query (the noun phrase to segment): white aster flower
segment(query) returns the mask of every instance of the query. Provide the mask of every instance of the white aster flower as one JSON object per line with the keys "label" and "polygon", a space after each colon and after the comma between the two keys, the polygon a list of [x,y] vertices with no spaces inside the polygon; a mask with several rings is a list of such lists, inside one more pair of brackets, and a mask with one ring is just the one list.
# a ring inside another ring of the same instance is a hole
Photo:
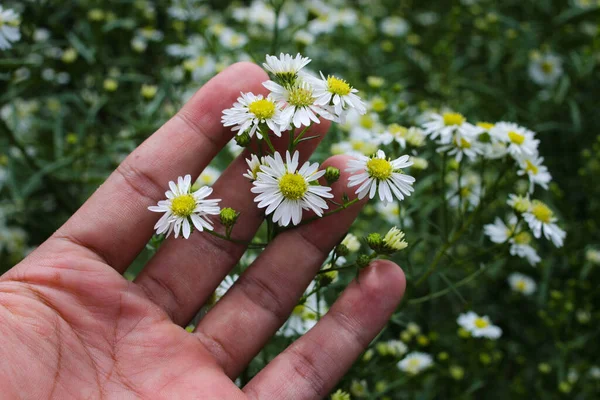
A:
{"label": "white aster flower", "polygon": [[330,112],[328,106],[322,106],[316,103],[316,99],[313,85],[298,77],[292,85],[283,86],[275,82],[270,80],[263,83],[264,87],[271,91],[271,97],[282,109],[281,118],[284,128],[292,124],[297,128],[304,126],[308,126],[312,123],[320,123],[319,115],[330,120],[335,120],[338,118]]}
{"label": "white aster flower", "polygon": [[232,287],[239,277],[237,274],[235,274],[231,276],[230,275],[226,276],[222,282],[219,285],[215,291],[216,298],[217,300],[223,297],[231,287]]}
{"label": "white aster flower", "polygon": [[19,32],[20,19],[19,15],[12,9],[4,9],[0,4],[0,50],[6,50],[11,48],[13,42],[17,42],[21,37],[20,30]]}
{"label": "white aster flower", "polygon": [[493,224],[486,224],[484,227],[484,234],[490,237],[492,242],[500,244],[508,241],[511,245],[509,251],[511,255],[526,259],[533,267],[541,260],[536,251],[530,244],[532,240],[531,235],[527,232],[523,231],[518,233],[515,232],[517,221],[516,216],[512,215],[509,220],[509,225],[507,226],[500,218],[496,218]]}
{"label": "white aster flower", "polygon": [[358,238],[354,235],[350,233],[348,233],[345,237],[341,243],[342,244],[346,246],[350,252],[356,252],[360,249],[361,245],[361,244]]}
{"label": "white aster flower", "polygon": [[562,59],[554,54],[548,53],[546,54],[534,56],[530,62],[528,70],[530,78],[537,84],[543,86],[551,86],[563,75]]}
{"label": "white aster flower", "polygon": [[192,224],[198,231],[209,230],[213,230],[212,222],[208,218],[209,215],[217,215],[221,212],[218,203],[222,200],[218,199],[205,199],[212,193],[213,189],[209,187],[202,187],[195,192],[191,192],[191,176],[187,175],[184,177],[179,177],[176,184],[173,180],[169,182],[169,189],[165,194],[168,199],[159,201],[157,205],[148,207],[149,211],[164,213],[155,226],[157,234],[167,233],[167,238],[173,231],[176,239],[181,232],[184,238],[189,238],[192,228]]}
{"label": "white aster flower", "polygon": [[274,99],[270,97],[265,98],[261,95],[255,95],[252,93],[241,93],[233,107],[223,111],[222,122],[225,127],[233,126],[232,131],[238,131],[238,136],[247,131],[251,138],[256,132],[257,138],[262,138],[264,134],[268,134],[265,128],[268,127],[276,136],[281,136],[281,132],[286,130],[287,123],[283,123],[282,111],[279,104]]}
{"label": "white aster flower", "polygon": [[530,227],[535,237],[540,238],[543,232],[544,238],[551,240],[556,247],[561,247],[566,236],[566,232],[559,228],[555,223],[557,219],[554,215],[553,211],[545,204],[538,200],[533,200],[529,211],[523,213],[523,217]]}
{"label": "white aster flower", "polygon": [[400,370],[412,375],[415,375],[429,368],[433,365],[433,358],[429,354],[420,352],[411,352],[403,359],[396,365]]}
{"label": "white aster flower", "polygon": [[483,133],[483,129],[474,125],[465,122],[456,130],[451,142],[443,145],[436,150],[439,152],[448,152],[448,155],[455,156],[456,162],[461,162],[465,154],[472,162],[481,151],[478,146],[478,136]]}
{"label": "white aster flower", "polygon": [[402,18],[395,16],[384,18],[381,22],[380,27],[383,34],[392,37],[400,37],[405,35],[409,31],[409,26],[407,22]]}
{"label": "white aster flower", "polygon": [[280,53],[279,58],[275,56],[269,55],[266,56],[266,63],[263,63],[263,67],[269,72],[273,74],[278,82],[284,85],[294,85],[299,73],[305,66],[311,62],[311,59],[298,54],[294,57],[289,54]]}
{"label": "white aster flower", "polygon": [[301,222],[303,210],[311,210],[318,216],[322,216],[323,210],[328,209],[328,205],[323,198],[333,198],[330,187],[315,185],[316,181],[325,174],[325,170],[318,171],[319,163],[305,162],[298,170],[299,162],[299,151],[294,152],[293,157],[287,150],[285,163],[280,154],[276,152],[274,157],[269,156],[265,157],[265,163],[257,174],[257,178],[253,183],[252,192],[259,195],[255,198],[259,208],[266,208],[266,215],[273,214],[273,221],[279,223],[280,226],[287,226],[291,221],[295,226]]}
{"label": "white aster flower", "polygon": [[260,171],[262,166],[265,162],[263,157],[260,158],[254,154],[251,154],[251,158],[246,160],[249,169],[247,171],[243,176],[253,181],[257,178],[257,175]]}
{"label": "white aster flower", "polygon": [[423,124],[424,133],[433,140],[437,139],[439,136],[439,142],[442,144],[447,144],[452,143],[453,135],[466,121],[465,117],[459,113],[448,112],[441,114],[430,114],[430,121]]}
{"label": "white aster flower", "polygon": [[594,379],[596,380],[600,380],[600,367],[595,365],[593,366],[591,366],[588,372],[589,376]]}
{"label": "white aster flower", "polygon": [[535,281],[530,277],[520,273],[511,273],[508,278],[508,282],[512,290],[525,295],[528,296],[532,294],[536,291],[537,285]]}
{"label": "white aster flower", "polygon": [[513,208],[516,212],[523,213],[527,211],[531,208],[531,201],[529,195],[523,196],[518,195],[514,194],[509,194],[509,198],[507,204]]}
{"label": "white aster flower", "polygon": [[402,250],[409,246],[405,239],[405,233],[394,226],[387,232],[383,239],[383,244],[386,249],[394,252]]}
{"label": "white aster flower", "polygon": [[211,166],[207,166],[203,171],[196,181],[194,185],[206,186],[210,186],[214,184],[221,174],[221,171],[216,168]]}
{"label": "white aster flower", "polygon": [[354,174],[349,178],[348,187],[359,186],[355,193],[358,194],[359,199],[363,199],[367,194],[372,200],[379,191],[379,198],[385,204],[393,201],[395,197],[401,200],[410,195],[414,190],[412,185],[415,181],[414,177],[404,174],[402,168],[409,167],[413,163],[409,160],[410,156],[406,155],[394,160],[388,160],[382,150],[378,150],[376,154],[371,157],[359,156],[355,159],[349,161],[346,171]]}
{"label": "white aster flower", "polygon": [[535,133],[514,123],[506,122],[499,122],[492,127],[489,132],[493,140],[497,140],[506,143],[508,146],[508,152],[516,159],[525,156],[529,156],[529,157],[537,155],[539,140],[535,139]]}
{"label": "white aster flower", "polygon": [[344,118],[344,112],[350,109],[355,109],[361,115],[366,114],[366,109],[365,105],[362,101],[356,94],[358,90],[349,85],[345,80],[329,75],[326,79],[321,71],[321,79],[313,78],[311,81],[314,87],[315,104],[321,106],[327,107],[331,106],[343,124]]}
{"label": "white aster flower", "polygon": [[502,335],[502,330],[498,327],[492,324],[488,316],[478,316],[475,312],[470,311],[459,315],[457,322],[461,327],[470,332],[473,337],[485,337],[491,339],[497,339]]}
{"label": "white aster flower", "polygon": [[510,253],[511,255],[526,259],[532,266],[536,266],[541,260],[541,258],[533,247],[528,244],[519,244],[518,241],[521,238],[529,238],[527,241],[530,241],[530,235],[526,232],[523,232],[515,237],[515,242],[510,248]]}
{"label": "white aster flower", "polygon": [[533,193],[535,184],[547,190],[548,188],[548,183],[552,180],[552,176],[548,171],[547,167],[543,165],[544,158],[536,156],[525,156],[519,159],[520,170],[516,173],[520,176],[527,175],[530,183],[529,193]]}

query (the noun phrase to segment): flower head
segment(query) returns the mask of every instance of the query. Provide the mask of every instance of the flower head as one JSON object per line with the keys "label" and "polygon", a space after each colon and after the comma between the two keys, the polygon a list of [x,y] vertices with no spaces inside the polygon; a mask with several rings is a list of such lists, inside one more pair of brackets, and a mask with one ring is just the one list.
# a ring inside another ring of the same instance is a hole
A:
{"label": "flower head", "polygon": [[260,171],[262,166],[265,162],[264,157],[260,158],[254,154],[251,154],[251,158],[246,160],[249,169],[247,171],[243,176],[253,181],[257,178],[257,175]]}
{"label": "flower head", "polygon": [[531,207],[527,212],[523,213],[523,217],[528,224],[536,238],[540,238],[543,232],[545,238],[551,240],[556,247],[562,247],[566,234],[563,230],[559,228],[556,224],[557,219],[554,215],[553,211],[544,203],[538,200],[533,200],[531,203]]}
{"label": "flower head", "polygon": [[169,182],[169,188],[171,189],[164,194],[168,199],[159,201],[157,205],[148,207],[149,211],[165,213],[156,224],[154,228],[157,234],[167,233],[167,238],[173,231],[176,239],[181,232],[184,238],[189,238],[193,226],[200,231],[213,229],[212,223],[208,218],[209,215],[219,215],[220,211],[218,204],[221,200],[219,199],[205,199],[212,193],[213,189],[209,187],[202,187],[195,192],[191,192],[191,176],[187,175],[184,177],[179,177],[176,184],[174,181]]}
{"label": "flower head", "polygon": [[498,327],[492,324],[488,316],[479,316],[471,311],[467,313],[459,315],[457,322],[460,326],[469,332],[474,337],[483,337],[491,339],[498,339],[502,334],[502,330]]}
{"label": "flower head", "polygon": [[430,354],[419,352],[411,352],[403,359],[397,364],[398,368],[403,371],[411,375],[415,375],[429,368],[433,365],[433,359]]}
{"label": "flower head", "polygon": [[465,117],[460,113],[448,112],[441,114],[432,114],[430,117],[430,121],[425,123],[423,126],[425,133],[428,136],[433,140],[437,139],[439,137],[440,144],[448,144],[452,142],[453,135],[466,121]]}
{"label": "flower head", "polygon": [[225,127],[233,126],[232,131],[237,131],[239,135],[247,132],[251,138],[256,133],[259,138],[264,134],[268,134],[269,128],[276,136],[281,136],[281,132],[286,130],[288,124],[282,118],[282,111],[279,104],[269,97],[265,98],[261,95],[255,95],[252,93],[241,93],[241,95],[234,104],[232,108],[223,111],[222,122]]}
{"label": "flower head", "polygon": [[291,222],[295,225],[299,224],[302,218],[302,210],[312,210],[316,215],[321,216],[324,209],[328,209],[328,205],[322,198],[332,198],[331,188],[313,184],[325,174],[324,170],[318,172],[319,164],[306,162],[298,170],[299,162],[299,154],[297,150],[292,156],[288,150],[285,163],[280,153],[275,153],[273,157],[269,156],[265,157],[265,163],[261,168],[253,184],[252,192],[258,194],[255,199],[259,208],[266,208],[266,215],[273,214],[273,221],[282,226],[287,226]]}
{"label": "flower head", "polygon": [[266,63],[263,63],[263,66],[266,70],[274,75],[276,81],[283,86],[290,87],[295,84],[299,73],[305,66],[311,62],[310,59],[299,54],[299,53],[294,57],[289,54],[280,53],[279,57],[268,55],[266,57]]}
{"label": "flower head", "polygon": [[499,122],[492,127],[489,132],[493,140],[499,141],[504,143],[508,146],[507,150],[517,161],[520,157],[527,156],[536,156],[538,151],[539,140],[535,139],[535,133],[525,128],[514,123],[506,122]]}
{"label": "flower head", "polygon": [[400,200],[402,200],[414,191],[412,184],[416,181],[413,177],[403,173],[402,169],[412,165],[408,155],[406,155],[394,160],[387,159],[383,151],[379,150],[376,154],[370,157],[360,156],[353,160],[349,161],[346,171],[353,174],[349,179],[348,187],[359,186],[355,192],[358,196],[361,199],[368,195],[373,199],[378,191],[380,200],[386,204],[394,200],[394,196]]}
{"label": "flower head", "polygon": [[358,90],[354,88],[344,80],[335,76],[330,75],[326,78],[321,72],[321,79],[313,79],[312,83],[314,87],[315,104],[326,107],[333,107],[335,113],[342,123],[345,119],[343,114],[350,109],[355,109],[361,115],[366,114],[366,108],[363,102],[356,94]]}
{"label": "flower head", "polygon": [[535,291],[537,286],[534,280],[528,276],[518,273],[512,273],[508,278],[508,282],[510,286],[513,291],[521,293],[527,296],[532,295]]}
{"label": "flower head", "polygon": [[519,159],[520,170],[516,173],[519,175],[527,175],[530,183],[529,193],[533,193],[535,184],[536,184],[547,190],[548,188],[548,183],[552,180],[552,176],[548,171],[547,167],[543,165],[544,158],[536,156],[524,156]]}
{"label": "flower head", "polygon": [[385,249],[390,252],[396,252],[405,249],[408,245],[404,238],[405,236],[404,232],[395,227],[392,227],[383,238],[383,244]]}

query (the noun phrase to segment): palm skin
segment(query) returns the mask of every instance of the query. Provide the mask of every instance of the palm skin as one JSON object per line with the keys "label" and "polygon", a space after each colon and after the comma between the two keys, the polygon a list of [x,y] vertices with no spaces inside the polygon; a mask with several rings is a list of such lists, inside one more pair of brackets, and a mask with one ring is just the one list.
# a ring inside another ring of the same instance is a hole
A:
{"label": "palm skin", "polygon": [[[246,250],[243,244],[224,241],[197,231],[187,240],[168,238],[132,283],[122,275],[150,239],[157,216],[146,209],[162,199],[168,182],[189,172],[197,176],[232,136],[220,123],[220,111],[231,105],[240,91],[263,92],[261,84],[267,77],[261,69],[250,63],[240,63],[228,68],[200,89],[181,111],[134,151],[93,195],[52,237],[0,278],[0,397],[10,399],[291,399],[317,399],[325,397],[388,320],[403,295],[405,284],[402,271],[390,261],[377,261],[361,271],[359,279],[352,282],[317,325],[279,355],[241,389],[233,382],[285,321],[333,247],[340,241],[360,210],[355,207],[279,234],[191,333],[183,328],[203,305]],[[215,197],[223,199],[223,207],[232,207],[241,213],[233,234],[244,242],[252,238],[264,218],[254,203],[248,180],[241,175],[247,168],[243,154],[226,169],[214,186]],[[347,174],[343,172],[339,182],[331,187],[338,203],[346,191]],[[318,144],[318,139],[298,146],[305,160]],[[343,169],[348,157],[337,156],[323,163]],[[328,128],[324,122],[310,131],[321,138]],[[287,148],[284,139],[274,143],[279,150]]]}

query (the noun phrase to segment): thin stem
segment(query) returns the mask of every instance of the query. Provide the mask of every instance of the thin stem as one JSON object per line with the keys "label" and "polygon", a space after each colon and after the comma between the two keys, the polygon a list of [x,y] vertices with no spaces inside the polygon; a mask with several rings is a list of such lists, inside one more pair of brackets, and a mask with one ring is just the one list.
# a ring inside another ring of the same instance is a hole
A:
{"label": "thin stem", "polygon": [[273,154],[276,152],[274,147],[271,141],[268,133],[267,133],[263,135],[264,140],[267,145]]}
{"label": "thin stem", "polygon": [[293,141],[294,149],[298,144],[299,142],[304,135],[312,125],[312,123],[311,123],[303,129]]}
{"label": "thin stem", "polygon": [[281,10],[286,0],[282,0],[277,2],[277,4],[271,4],[274,6],[275,18],[273,29],[272,39],[271,46],[271,54],[276,54],[278,46],[279,32],[279,18]]}
{"label": "thin stem", "polygon": [[430,294],[426,296],[414,299],[409,300],[408,303],[412,305],[422,303],[442,296],[472,281],[482,273],[486,270],[482,268],[458,282],[452,287],[449,287],[440,291]]}
{"label": "thin stem", "polygon": [[446,184],[445,180],[446,176],[447,157],[446,153],[443,153],[442,156],[441,184],[441,191],[440,196],[441,194],[442,210],[442,230],[444,237],[444,241],[447,241],[448,237],[448,215],[446,195]]}
{"label": "thin stem", "polygon": [[267,243],[254,243],[237,239],[234,239],[218,233],[214,231],[210,230],[203,231],[211,235],[230,242],[237,244],[246,245],[248,248],[253,249],[261,249],[267,246],[269,244]]}
{"label": "thin stem", "polygon": [[346,203],[338,208],[325,213],[323,213],[322,217],[318,217],[318,216],[313,217],[303,220],[298,226],[306,224],[316,220],[320,218],[324,218],[339,212],[353,205],[359,201],[359,200],[360,199],[356,198]]}

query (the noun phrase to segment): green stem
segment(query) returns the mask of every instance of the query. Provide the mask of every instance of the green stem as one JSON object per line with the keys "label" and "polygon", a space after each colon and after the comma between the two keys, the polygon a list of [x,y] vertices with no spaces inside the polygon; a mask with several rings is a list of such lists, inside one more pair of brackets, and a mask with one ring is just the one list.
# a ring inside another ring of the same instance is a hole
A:
{"label": "green stem", "polygon": [[286,0],[282,0],[274,5],[272,1],[272,6],[274,6],[275,18],[273,29],[273,34],[271,46],[271,54],[276,55],[277,50],[278,46],[279,32],[279,18],[281,10]]}
{"label": "green stem", "polygon": [[446,195],[446,184],[445,180],[446,176],[447,156],[446,153],[443,153],[442,158],[441,183],[441,193],[440,191],[442,206],[442,230],[444,237],[444,241],[448,242],[447,241],[448,237],[448,215]]}
{"label": "green stem", "polygon": [[301,139],[308,130],[312,125],[312,123],[311,123],[303,129],[293,141],[293,144],[294,148],[296,147]]}
{"label": "green stem", "polygon": [[205,230],[204,232],[216,237],[233,243],[238,244],[244,245],[251,249],[261,249],[267,246],[269,244],[267,243],[254,243],[237,239],[234,239],[210,230]]}
{"label": "green stem", "polygon": [[449,287],[440,291],[430,294],[426,296],[414,299],[409,300],[408,303],[412,305],[422,303],[430,300],[436,298],[440,297],[472,281],[482,273],[486,270],[482,268],[472,274],[463,279],[452,286],[454,287]]}
{"label": "green stem", "polygon": [[267,145],[273,154],[276,152],[274,147],[270,139],[269,134],[270,133],[267,133],[263,135],[264,140]]}
{"label": "green stem", "polygon": [[360,199],[356,198],[346,203],[338,208],[325,213],[323,213],[322,217],[315,216],[304,220],[298,225],[297,226],[303,225],[314,221],[320,218],[324,218],[337,213],[353,205],[359,201],[359,200]]}

